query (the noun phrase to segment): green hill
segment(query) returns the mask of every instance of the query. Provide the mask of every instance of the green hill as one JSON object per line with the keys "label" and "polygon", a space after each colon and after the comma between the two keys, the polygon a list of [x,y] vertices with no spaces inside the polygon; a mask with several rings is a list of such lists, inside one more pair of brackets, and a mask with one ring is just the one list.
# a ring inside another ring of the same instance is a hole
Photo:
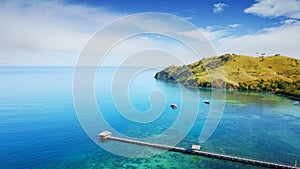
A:
{"label": "green hill", "polygon": [[265,91],[288,96],[294,99],[300,100],[300,60],[279,55],[264,57],[253,57],[231,54],[227,54],[219,56],[203,59],[192,64],[181,66],[170,66],[161,71],[156,73],[155,78],[172,82],[179,82],[186,86],[193,87],[216,88],[225,87],[228,89],[236,89],[256,91]]}

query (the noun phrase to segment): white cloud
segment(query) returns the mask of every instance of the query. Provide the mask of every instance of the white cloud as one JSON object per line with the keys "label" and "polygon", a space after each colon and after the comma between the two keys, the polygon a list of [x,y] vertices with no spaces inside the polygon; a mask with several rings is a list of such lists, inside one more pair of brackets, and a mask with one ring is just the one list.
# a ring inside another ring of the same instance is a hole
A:
{"label": "white cloud", "polygon": [[[256,56],[256,53],[265,53],[268,55],[280,54],[300,59],[300,55],[298,42],[300,38],[300,21],[295,20],[291,19],[286,19],[288,20],[283,21],[281,26],[267,28],[259,31],[255,34],[247,34],[238,36],[235,29],[241,26],[238,24],[234,24],[223,27],[219,26],[210,26],[203,28],[199,28],[206,37],[210,40],[214,47],[218,55],[226,53],[230,53],[243,54],[252,56]],[[199,37],[203,35],[196,30],[182,33],[183,35],[191,37]]]}
{"label": "white cloud", "polygon": [[256,34],[251,34],[235,37],[227,37],[219,39],[215,44],[215,48],[216,48],[219,54],[228,53],[246,54],[247,55],[255,56],[257,52],[261,53],[265,53],[268,55],[273,55],[278,53],[292,57],[300,59],[299,45],[298,45],[300,37],[300,22],[288,20],[287,19],[286,23],[280,26],[276,27],[267,28],[262,31]]}
{"label": "white cloud", "polygon": [[195,57],[193,52],[181,44],[175,39],[170,39],[166,37],[162,37],[155,35],[144,35],[140,36],[134,37],[129,38],[115,46],[111,50],[108,54],[103,60],[102,65],[118,65],[129,66],[150,67],[148,66],[155,67],[163,67],[173,65],[183,65],[183,63],[191,63],[191,60],[196,61]]}
{"label": "white cloud", "polygon": [[53,1],[2,1],[0,4],[0,55],[1,65],[74,65],[77,57],[81,49],[92,34],[93,34],[100,26],[121,15],[109,12],[103,9],[89,7],[80,5],[64,4],[63,2]]}
{"label": "white cloud", "polygon": [[250,7],[244,10],[245,13],[249,13],[264,17],[270,17],[270,18],[283,16],[287,18],[289,18],[300,19],[300,1],[298,0],[257,0],[257,3],[254,4]]}
{"label": "white cloud", "polygon": [[203,33],[208,39],[213,41],[214,40],[218,39],[227,35],[228,35],[228,31],[226,29],[217,27],[218,26],[209,26],[205,28],[200,28],[200,29]]}
{"label": "white cloud", "polygon": [[285,25],[293,24],[297,22],[297,20],[292,19],[288,19],[281,22],[281,23]]}
{"label": "white cloud", "polygon": [[[74,66],[81,51],[85,44],[100,27],[108,23],[122,15],[118,13],[110,12],[104,9],[91,7],[82,5],[67,4],[62,1],[37,1],[33,0],[24,2],[20,1],[8,2],[10,1],[0,2],[0,66],[41,66],[45,65],[50,66]],[[137,32],[149,31],[149,30],[163,34],[176,34],[178,30],[186,30],[180,22],[171,21],[170,18],[159,18],[154,14],[139,16],[134,15],[128,20],[123,20],[103,34],[95,46],[99,50],[105,49],[103,44],[106,44],[120,38],[127,34],[134,34]],[[114,60],[110,58],[107,64],[113,65],[116,59],[122,60],[129,53],[139,48],[143,49],[147,48],[162,49],[176,52],[181,54],[183,50],[175,43],[161,42],[151,39],[131,39],[131,41],[123,44],[115,53]],[[185,59],[191,60],[188,55]],[[93,60],[93,58],[88,59]]]}
{"label": "white cloud", "polygon": [[213,13],[219,13],[223,12],[225,7],[228,7],[228,5],[223,3],[215,3],[217,4],[213,4]]}
{"label": "white cloud", "polygon": [[[235,30],[241,26],[240,24],[230,24],[226,26],[208,26],[200,29],[202,32],[208,39],[212,41],[216,41],[222,38],[229,37],[229,36],[233,36],[235,32]],[[191,36],[193,36],[192,33]]]}
{"label": "white cloud", "polygon": [[[82,49],[98,29],[102,27],[107,28],[106,24],[110,23],[121,15],[117,13],[110,12],[104,9],[81,5],[67,4],[62,1],[37,1],[33,0],[24,2],[20,1],[8,2],[10,1],[0,2],[0,66],[74,66]],[[107,31],[101,34],[101,37],[97,39],[96,44],[92,44],[93,52],[106,51],[108,45],[118,39],[141,32],[157,32],[168,35],[169,34],[177,35],[177,32],[188,30],[191,24],[184,24],[184,20],[177,21],[174,16],[174,21],[168,17],[162,18],[154,13],[149,13],[144,15],[133,15],[128,19],[123,19],[110,29],[104,29]],[[113,58],[107,60],[107,65],[113,65],[119,61],[127,57],[128,53],[133,53],[139,49],[144,50],[149,48],[167,50],[180,55],[187,62],[196,58],[186,54],[178,42],[173,42],[167,41],[163,42],[156,39],[145,38],[134,38],[117,48],[118,50],[109,55]],[[95,54],[90,53],[89,61],[95,61]],[[197,47],[197,51],[205,47]],[[168,65],[167,61],[164,65]]]}
{"label": "white cloud", "polygon": [[229,24],[228,27],[233,28],[238,28],[242,25],[238,24]]}
{"label": "white cloud", "polygon": [[231,52],[248,54],[249,55],[255,55],[256,52],[262,53],[266,53],[268,55],[272,55],[278,53],[289,56],[299,58],[300,60],[300,55],[297,44],[300,38],[300,0],[257,0],[255,4],[248,8],[243,11],[246,13],[250,13],[261,17],[270,18],[281,17],[281,19],[285,18],[285,20],[281,21],[281,25],[279,26],[267,28],[258,32],[257,34],[250,34],[237,37],[232,37],[224,38],[219,40],[217,46],[219,53]]}

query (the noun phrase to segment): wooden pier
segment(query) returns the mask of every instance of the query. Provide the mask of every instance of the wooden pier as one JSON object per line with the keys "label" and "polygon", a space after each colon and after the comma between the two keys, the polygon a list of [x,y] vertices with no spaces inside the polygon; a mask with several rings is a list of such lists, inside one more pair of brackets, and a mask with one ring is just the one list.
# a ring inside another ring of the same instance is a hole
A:
{"label": "wooden pier", "polygon": [[292,169],[300,169],[299,167],[286,165],[263,161],[244,158],[233,156],[226,155],[208,152],[197,150],[189,149],[178,147],[165,145],[161,144],[157,144],[140,141],[128,139],[117,137],[112,136],[112,133],[107,131],[103,131],[105,132],[101,132],[98,136],[99,139],[104,140],[112,140],[126,143],[138,145],[143,146],[151,147],[159,149],[177,152],[194,155],[202,156],[219,159],[235,162],[238,162],[253,165],[271,168]]}

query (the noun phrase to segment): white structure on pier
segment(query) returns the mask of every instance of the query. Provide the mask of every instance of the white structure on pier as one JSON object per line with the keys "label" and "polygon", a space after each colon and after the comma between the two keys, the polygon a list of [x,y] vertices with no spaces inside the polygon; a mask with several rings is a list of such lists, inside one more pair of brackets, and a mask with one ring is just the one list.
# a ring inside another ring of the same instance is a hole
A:
{"label": "white structure on pier", "polygon": [[100,133],[99,132],[98,137],[101,139],[106,139],[112,135],[112,133],[108,131],[104,131]]}

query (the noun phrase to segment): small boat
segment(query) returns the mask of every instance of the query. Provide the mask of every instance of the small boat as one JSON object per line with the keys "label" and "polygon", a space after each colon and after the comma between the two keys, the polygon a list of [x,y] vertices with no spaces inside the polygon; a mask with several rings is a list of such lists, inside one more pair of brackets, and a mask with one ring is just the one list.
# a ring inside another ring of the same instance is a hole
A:
{"label": "small boat", "polygon": [[175,104],[171,104],[170,107],[174,110],[175,110],[179,107]]}
{"label": "small boat", "polygon": [[205,100],[204,103],[206,104],[210,104],[210,101],[209,100]]}
{"label": "small boat", "polygon": [[299,105],[300,103],[298,100],[294,100],[293,103],[295,105]]}

